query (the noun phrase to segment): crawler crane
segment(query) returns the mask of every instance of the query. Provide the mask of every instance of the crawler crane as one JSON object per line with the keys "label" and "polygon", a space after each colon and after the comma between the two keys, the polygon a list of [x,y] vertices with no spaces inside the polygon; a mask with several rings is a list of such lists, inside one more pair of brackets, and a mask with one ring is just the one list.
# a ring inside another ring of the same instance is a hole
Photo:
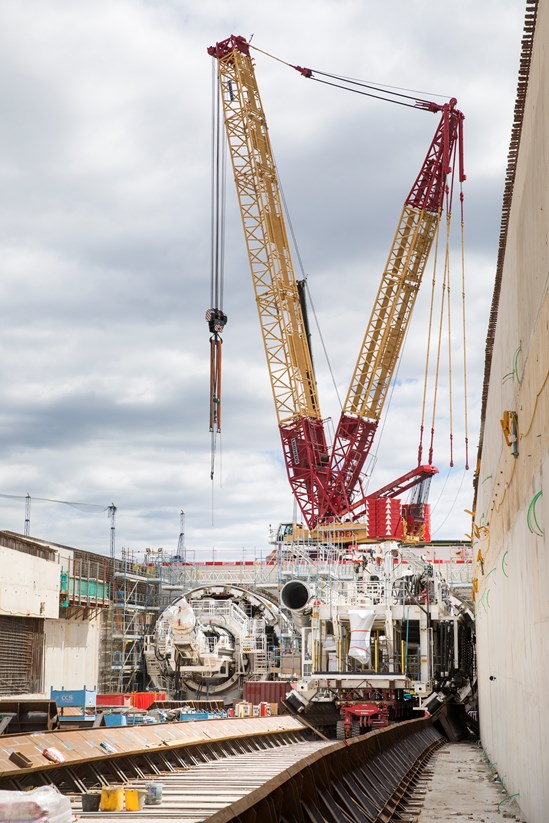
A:
{"label": "crawler crane", "polygon": [[[330,450],[319,405],[316,382],[283,213],[278,178],[248,42],[242,37],[232,36],[207,50],[217,60],[219,85],[224,121],[246,242],[272,390],[289,482],[308,528],[317,536],[324,530],[360,535],[360,539],[403,538],[429,539],[425,529],[427,508],[424,495],[416,495],[415,505],[401,506],[397,495],[425,484],[438,471],[432,464],[420,465],[384,488],[368,495],[365,490],[364,469],[399,357],[427,261],[441,218],[448,180],[459,147],[460,179],[465,179],[462,169],[462,114],[456,107],[456,99],[442,105],[421,101],[417,105],[442,115],[423,165],[405,201],[332,445]],[[293,66],[308,78],[312,71]]]}

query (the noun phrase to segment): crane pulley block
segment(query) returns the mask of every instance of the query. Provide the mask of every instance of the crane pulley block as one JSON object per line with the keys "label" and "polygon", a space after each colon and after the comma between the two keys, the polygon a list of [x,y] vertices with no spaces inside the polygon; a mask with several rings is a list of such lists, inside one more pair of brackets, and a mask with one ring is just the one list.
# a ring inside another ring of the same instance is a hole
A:
{"label": "crane pulley block", "polygon": [[227,315],[220,309],[213,308],[206,311],[205,318],[208,323],[210,332],[216,334],[222,333],[228,320]]}

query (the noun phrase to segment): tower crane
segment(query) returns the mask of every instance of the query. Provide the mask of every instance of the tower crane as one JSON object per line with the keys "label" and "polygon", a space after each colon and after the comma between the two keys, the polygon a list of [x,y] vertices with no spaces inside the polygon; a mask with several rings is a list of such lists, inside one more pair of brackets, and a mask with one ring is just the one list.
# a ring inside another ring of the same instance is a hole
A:
{"label": "tower crane", "polygon": [[[416,105],[441,114],[430,148],[403,208],[359,353],[331,450],[328,445],[324,421],[321,414],[306,327],[290,251],[275,163],[248,42],[242,37],[234,35],[207,50],[216,59],[223,116],[244,231],[272,391],[289,482],[309,530],[338,524],[347,527],[364,518],[371,521],[364,531],[368,537],[400,537],[405,519],[399,516],[400,534],[379,534],[379,506],[428,479],[439,470],[430,464],[419,466],[377,492],[365,493],[364,469],[401,350],[429,254],[440,223],[447,183],[459,147],[459,179],[464,180],[462,157],[462,115],[453,99],[443,105],[422,101]],[[425,512],[407,512],[407,533],[421,530]],[[308,78],[312,70],[293,66]]]}

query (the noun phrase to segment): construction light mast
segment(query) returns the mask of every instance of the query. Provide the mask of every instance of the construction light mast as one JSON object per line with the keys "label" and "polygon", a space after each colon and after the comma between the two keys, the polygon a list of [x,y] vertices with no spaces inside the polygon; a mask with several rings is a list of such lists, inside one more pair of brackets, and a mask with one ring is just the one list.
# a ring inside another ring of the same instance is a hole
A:
{"label": "construction light mast", "polygon": [[179,560],[186,562],[186,555],[185,532],[185,514],[184,510],[180,510],[180,531],[178,539],[177,550],[177,556]]}
{"label": "construction light mast", "polygon": [[116,504],[112,503],[108,508],[108,515],[111,523],[110,530],[110,555],[111,559],[115,560],[115,529],[116,513],[117,509]]}

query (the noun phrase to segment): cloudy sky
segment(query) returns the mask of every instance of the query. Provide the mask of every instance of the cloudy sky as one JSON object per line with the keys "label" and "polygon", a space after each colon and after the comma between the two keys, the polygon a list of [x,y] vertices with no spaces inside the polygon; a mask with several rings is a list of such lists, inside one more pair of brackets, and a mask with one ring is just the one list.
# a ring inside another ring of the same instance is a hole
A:
{"label": "cloudy sky", "polygon": [[[358,0],[200,0],[2,0],[0,7],[0,298],[0,528],[23,532],[26,493],[31,494],[31,535],[73,546],[108,553],[110,521],[104,507],[117,505],[116,548],[176,550],[181,510],[185,511],[185,547],[198,559],[265,556],[270,525],[294,518],[294,509],[285,473],[232,179],[228,179],[226,238],[223,431],[217,446],[214,481],[210,480],[210,437],[208,429],[209,335],[203,312],[209,307],[212,65],[205,49],[234,32],[289,63],[437,95],[456,96],[465,115],[465,213],[470,471],[464,471],[459,247],[452,263],[454,352],[453,409],[454,467],[449,469],[449,390],[446,364],[439,392],[434,461],[441,471],[431,490],[434,539],[465,537],[478,435],[486,323],[494,278],[504,177],[516,88],[524,5],[514,0],[394,0],[390,4]],[[280,63],[258,54],[256,70],[273,146],[311,296],[339,392],[345,393],[403,202],[424,158],[437,122],[433,115],[378,102],[308,81]],[[377,442],[371,489],[381,486],[416,465],[429,290],[425,288],[415,313],[383,431]],[[323,415],[337,420],[340,408],[315,326],[313,344]],[[88,511],[58,501],[94,504]],[[458,219],[451,235],[459,241]]]}

